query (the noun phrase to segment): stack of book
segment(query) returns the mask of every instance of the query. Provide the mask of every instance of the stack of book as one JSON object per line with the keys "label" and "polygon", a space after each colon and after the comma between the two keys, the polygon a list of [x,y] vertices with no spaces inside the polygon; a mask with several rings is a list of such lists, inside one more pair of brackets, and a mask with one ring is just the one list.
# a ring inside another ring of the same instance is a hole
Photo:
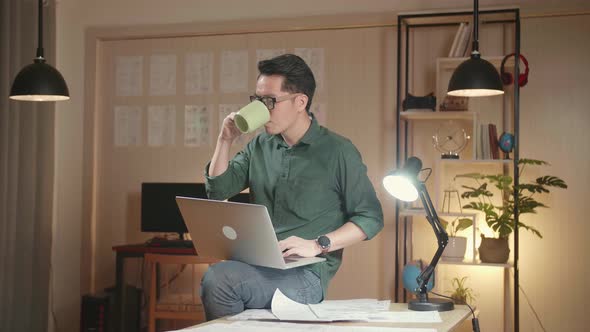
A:
{"label": "stack of book", "polygon": [[476,147],[476,156],[478,160],[500,159],[499,147],[498,142],[498,137],[496,125],[491,123],[489,124],[481,124],[479,129],[477,146]]}

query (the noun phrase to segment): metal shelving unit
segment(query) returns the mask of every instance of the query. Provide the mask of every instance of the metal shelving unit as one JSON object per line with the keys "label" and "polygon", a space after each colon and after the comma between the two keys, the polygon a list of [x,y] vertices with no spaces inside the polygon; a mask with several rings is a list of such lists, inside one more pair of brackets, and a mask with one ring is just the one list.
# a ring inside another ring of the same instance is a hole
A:
{"label": "metal shelving unit", "polygon": [[[402,101],[408,96],[409,70],[409,52],[410,32],[414,29],[419,29],[424,27],[457,26],[462,22],[472,21],[473,11],[461,11],[459,12],[435,12],[404,14],[398,15],[397,36],[397,98],[396,113],[397,117],[396,146],[396,168],[400,168],[405,160],[411,156],[408,145],[408,123],[413,121],[432,120],[461,120],[474,121],[474,131],[478,115],[474,112],[438,112],[438,104],[436,112],[402,112]],[[409,257],[407,257],[408,228],[411,218],[425,214],[418,209],[407,209],[396,199],[395,224],[396,229],[395,234],[396,247],[395,264],[395,288],[393,296],[395,302],[406,301],[406,293],[401,284],[401,272]],[[462,160],[442,160],[439,162],[448,165],[498,165],[503,168],[511,166],[514,177],[514,185],[518,187],[519,133],[519,84],[513,84],[514,89],[512,97],[512,129],[515,139],[515,145],[513,153],[513,160],[476,160],[474,151],[472,159]],[[513,292],[514,308],[514,330],[519,331],[519,284],[518,261],[519,257],[518,214],[518,204],[515,204],[515,210],[513,240],[513,259],[505,264],[495,264],[481,263],[474,255],[472,260],[465,260],[461,262],[447,262],[441,261],[440,264],[487,266],[503,268],[505,277],[508,278],[510,268],[514,269],[514,288]],[[514,51],[516,60],[520,53],[520,12],[518,8],[479,10],[480,24],[514,24]],[[437,60],[437,70],[449,70],[463,61],[466,58],[448,58],[442,57]],[[467,213],[439,213],[440,216],[454,216],[473,215],[475,224],[476,215]],[[515,78],[519,72],[519,64],[517,60],[511,64]],[[485,58],[496,65],[502,61],[501,57]]]}

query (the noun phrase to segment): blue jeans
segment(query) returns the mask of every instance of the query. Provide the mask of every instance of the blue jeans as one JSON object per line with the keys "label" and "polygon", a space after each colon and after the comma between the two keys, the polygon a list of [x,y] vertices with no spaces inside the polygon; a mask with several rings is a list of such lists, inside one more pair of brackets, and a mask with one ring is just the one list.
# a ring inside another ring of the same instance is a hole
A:
{"label": "blue jeans", "polygon": [[320,279],[315,273],[302,267],[283,270],[254,266],[236,261],[224,261],[211,266],[202,278],[201,287],[201,296],[207,320],[211,320],[225,316],[239,313],[247,309],[270,308],[272,297],[278,287],[286,296],[299,303],[319,303],[323,297]]}

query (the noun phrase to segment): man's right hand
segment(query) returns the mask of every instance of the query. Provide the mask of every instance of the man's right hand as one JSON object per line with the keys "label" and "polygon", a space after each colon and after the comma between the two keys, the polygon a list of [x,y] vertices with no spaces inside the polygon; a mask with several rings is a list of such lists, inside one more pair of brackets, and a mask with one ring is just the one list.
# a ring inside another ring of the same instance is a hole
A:
{"label": "man's right hand", "polygon": [[237,112],[232,112],[224,118],[221,130],[218,139],[227,142],[232,142],[242,134],[240,130],[235,126],[234,118]]}

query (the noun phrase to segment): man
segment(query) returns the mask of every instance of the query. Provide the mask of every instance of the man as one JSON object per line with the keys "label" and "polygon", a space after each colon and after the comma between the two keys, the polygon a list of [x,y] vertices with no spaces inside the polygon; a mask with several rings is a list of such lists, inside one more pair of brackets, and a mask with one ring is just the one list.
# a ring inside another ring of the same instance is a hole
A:
{"label": "man", "polygon": [[309,110],[315,90],[315,80],[311,70],[299,56],[288,54],[258,62],[259,75],[253,100],[258,99],[266,105],[270,112],[270,121],[264,125],[265,131],[248,143],[246,147],[230,160],[230,146],[240,133],[233,123],[234,112],[224,119],[212,159],[205,171],[208,196],[213,199],[226,199],[249,187],[252,202],[267,207],[284,256],[296,255],[305,257],[324,256],[326,261],[293,269],[283,270],[254,266],[234,261],[226,261],[210,267],[202,281],[201,292],[207,320],[238,313],[249,308],[270,308],[271,299],[277,287],[290,298],[301,303],[318,303],[324,298],[328,283],[341,265],[343,248],[375,236],[383,227],[382,210],[359,153],[350,141],[320,126]]}

